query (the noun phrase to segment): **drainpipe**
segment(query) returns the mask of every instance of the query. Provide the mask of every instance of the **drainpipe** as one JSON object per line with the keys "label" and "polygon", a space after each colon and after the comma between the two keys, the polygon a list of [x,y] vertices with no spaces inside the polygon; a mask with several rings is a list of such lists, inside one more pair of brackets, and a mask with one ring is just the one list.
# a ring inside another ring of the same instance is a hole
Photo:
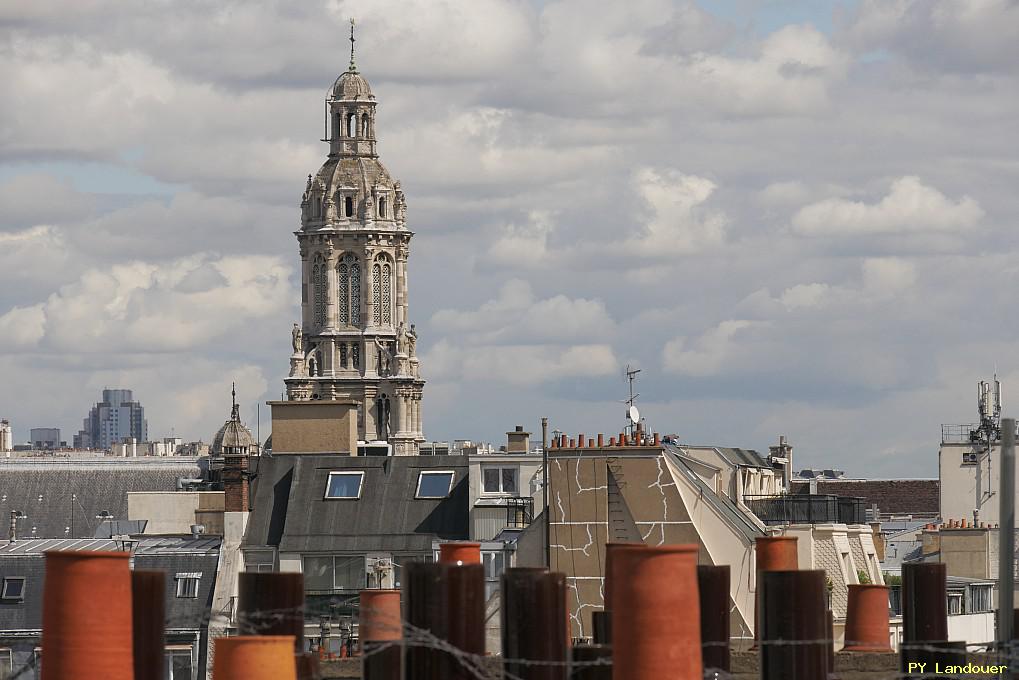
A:
{"label": "drainpipe", "polygon": [[545,563],[546,567],[551,568],[550,557],[550,517],[549,494],[549,486],[550,482],[549,475],[548,452],[548,417],[541,417],[542,437],[543,467],[544,484],[543,485],[545,525]]}
{"label": "drainpipe", "polygon": [[999,571],[999,606],[998,610],[999,642],[1002,646],[1010,645],[1015,633],[1012,629],[1013,618],[1008,614],[1014,610],[1014,572],[1015,498],[1015,455],[1016,423],[1015,419],[1008,418],[1001,421],[1002,440],[1002,462],[1000,486]]}

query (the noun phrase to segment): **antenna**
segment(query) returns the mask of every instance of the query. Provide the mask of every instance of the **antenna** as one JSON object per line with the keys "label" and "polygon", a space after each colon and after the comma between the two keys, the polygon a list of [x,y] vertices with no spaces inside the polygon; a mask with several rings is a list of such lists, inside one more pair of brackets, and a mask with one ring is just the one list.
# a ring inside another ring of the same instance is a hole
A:
{"label": "antenna", "polygon": [[639,398],[639,393],[634,393],[634,383],[636,376],[642,369],[632,369],[628,363],[625,370],[629,385],[629,399],[622,401],[629,406],[626,412],[626,417],[628,421],[626,428],[629,435],[634,435],[639,421],[639,412],[634,403],[638,396]]}

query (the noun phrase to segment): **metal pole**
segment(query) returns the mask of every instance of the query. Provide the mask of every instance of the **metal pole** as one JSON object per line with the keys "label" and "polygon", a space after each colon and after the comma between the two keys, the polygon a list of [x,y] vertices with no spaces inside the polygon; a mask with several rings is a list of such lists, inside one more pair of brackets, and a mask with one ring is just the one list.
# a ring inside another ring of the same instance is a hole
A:
{"label": "metal pole", "polygon": [[543,465],[543,484],[545,527],[545,561],[546,567],[551,568],[550,559],[550,521],[549,488],[548,441],[548,417],[541,417],[542,437]]}
{"label": "metal pole", "polygon": [[999,640],[1002,649],[1010,649],[1014,633],[1012,629],[1014,604],[1015,510],[1015,455],[1016,421],[1013,417],[1001,420],[1002,440],[1002,452],[1000,494],[999,562],[999,603],[998,620]]}

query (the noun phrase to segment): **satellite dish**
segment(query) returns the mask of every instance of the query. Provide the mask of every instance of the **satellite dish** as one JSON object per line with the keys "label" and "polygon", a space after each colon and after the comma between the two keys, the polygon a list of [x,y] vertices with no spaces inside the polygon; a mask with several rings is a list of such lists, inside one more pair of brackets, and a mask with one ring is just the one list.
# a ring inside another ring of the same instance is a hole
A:
{"label": "satellite dish", "polygon": [[636,406],[631,405],[628,411],[628,416],[632,423],[639,423],[640,414]]}

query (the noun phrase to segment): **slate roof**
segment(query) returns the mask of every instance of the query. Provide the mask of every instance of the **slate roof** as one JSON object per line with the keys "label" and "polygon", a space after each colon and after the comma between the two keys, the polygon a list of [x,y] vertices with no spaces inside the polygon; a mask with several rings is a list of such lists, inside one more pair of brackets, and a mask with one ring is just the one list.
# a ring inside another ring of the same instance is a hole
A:
{"label": "slate roof", "polygon": [[[207,624],[217,573],[221,538],[204,536],[198,539],[175,537],[140,537],[134,553],[134,569],[158,569],[166,572],[166,625],[168,630],[200,630]],[[118,542],[107,539],[87,540],[37,540],[21,541],[0,547],[0,577],[25,577],[24,599],[20,602],[0,602],[0,631],[40,630],[42,625],[42,603],[45,573],[44,550],[120,550]],[[202,572],[197,598],[177,598],[175,574]]]}
{"label": "slate roof", "polygon": [[127,519],[127,491],[176,491],[178,477],[202,477],[202,459],[180,457],[164,458],[32,459],[0,459],[0,517],[9,518],[11,510],[23,512],[28,517],[18,521],[18,536],[26,538],[92,538],[100,522],[95,516],[105,511],[117,519]]}
{"label": "slate roof", "polygon": [[[937,517],[940,511],[940,484],[938,479],[859,480],[831,480],[822,478],[817,480],[817,493],[864,498],[866,507],[876,503],[882,516],[895,515],[909,515],[929,517]],[[810,487],[809,481],[793,480],[792,493],[809,493]]]}
{"label": "slate roof", "polygon": [[[281,552],[430,552],[433,539],[462,540],[469,538],[468,458],[461,456],[404,456],[380,457],[306,454],[262,456],[253,491],[254,506],[245,537],[245,546],[277,546]],[[363,470],[365,474],[360,499],[324,499],[329,472]],[[423,470],[453,470],[453,487],[449,496],[443,499],[415,499],[419,474]]]}

